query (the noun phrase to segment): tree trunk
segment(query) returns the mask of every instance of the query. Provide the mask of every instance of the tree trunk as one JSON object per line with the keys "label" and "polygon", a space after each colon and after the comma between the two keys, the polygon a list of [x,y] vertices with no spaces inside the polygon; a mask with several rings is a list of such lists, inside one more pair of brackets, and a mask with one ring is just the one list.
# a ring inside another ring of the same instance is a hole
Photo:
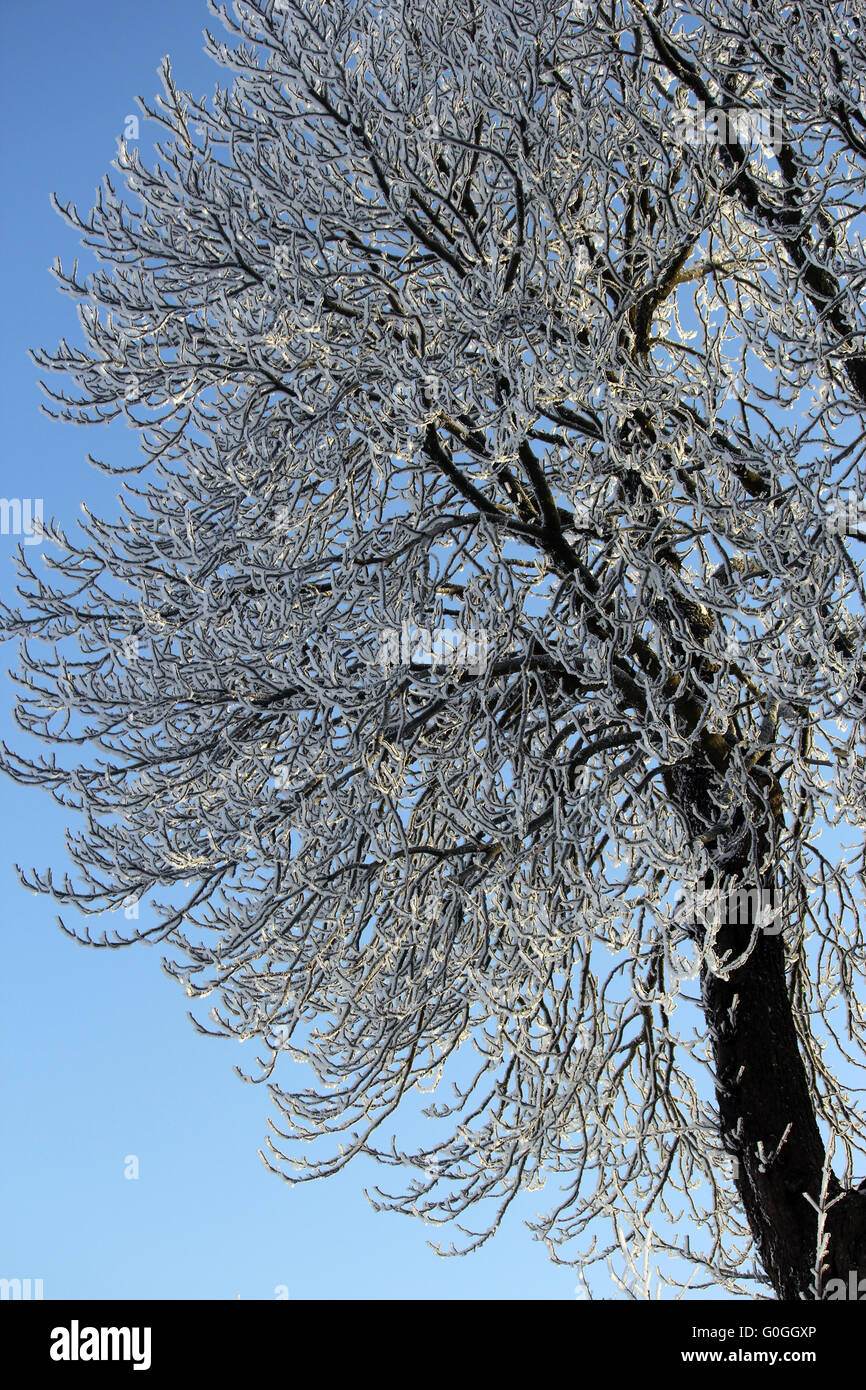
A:
{"label": "tree trunk", "polygon": [[[747,960],[725,978],[705,965],[702,974],[702,994],[715,1065],[715,1082],[723,1146],[736,1158],[736,1183],[761,1262],[780,1300],[817,1299],[825,1296],[830,1279],[842,1279],[846,1291],[830,1290],[840,1297],[857,1297],[852,1281],[866,1280],[866,1189],[844,1189],[831,1172],[826,1185],[824,1233],[830,1238],[818,1282],[815,1269],[819,1234],[818,1206],[824,1177],[825,1151],[801,1054],[787,985],[783,936],[759,928],[757,941]],[[754,803],[738,810],[721,846],[717,841],[715,871],[707,877],[706,889],[731,879],[757,889],[756,871],[773,842],[773,818],[781,819],[781,805],[771,772],[757,766],[753,771]],[[718,791],[725,774],[708,761],[696,760],[672,770],[671,787],[693,835],[706,837],[708,826],[719,820]],[[714,949],[719,959],[737,960],[749,946],[753,925],[724,919],[737,915],[722,912]],[[772,874],[765,871],[763,887],[773,890]]]}

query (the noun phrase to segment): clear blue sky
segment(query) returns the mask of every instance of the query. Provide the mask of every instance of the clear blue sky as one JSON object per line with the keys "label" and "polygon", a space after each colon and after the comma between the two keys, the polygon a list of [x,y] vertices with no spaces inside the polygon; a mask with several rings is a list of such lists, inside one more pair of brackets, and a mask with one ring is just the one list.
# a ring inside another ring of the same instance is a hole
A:
{"label": "clear blue sky", "polygon": [[[290,1188],[265,1171],[258,1156],[270,1107],[267,1091],[240,1083],[231,1065],[253,1061],[241,1045],[199,1037],[186,1017],[186,997],[160,970],[159,950],[87,951],[61,935],[51,901],[21,889],[12,865],[64,868],[63,814],[45,794],[0,780],[4,832],[0,868],[4,936],[0,1013],[4,1061],[0,1089],[5,1135],[0,1166],[0,1277],[42,1279],[46,1298],[268,1299],[284,1284],[293,1298],[445,1298],[574,1299],[577,1278],[572,1270],[554,1267],[515,1214],[489,1245],[466,1259],[440,1260],[425,1244],[430,1231],[419,1222],[371,1211],[362,1187],[391,1175],[359,1162],[332,1180]],[[93,510],[113,512],[117,485],[86,465],[85,453],[131,460],[134,440],[130,432],[76,430],[39,414],[38,372],[25,350],[79,339],[74,304],[59,292],[48,268],[57,255],[69,266],[78,252],[76,236],[50,208],[50,191],[88,211],[138,94],[152,102],[160,59],[169,52],[176,82],[199,96],[225,77],[202,53],[201,30],[209,21],[203,0],[151,0],[132,6],[101,0],[29,0],[23,5],[6,0],[0,8],[3,197],[0,268],[5,322],[0,337],[4,451],[0,495],[43,498],[45,512],[71,530],[84,500]],[[12,597],[14,537],[0,535],[0,594]],[[10,719],[12,688],[4,683],[0,736],[23,747]],[[554,1203],[554,1184],[522,1202],[527,1216]],[[141,1165],[137,1182],[123,1177],[129,1154]],[[604,1278],[593,1280],[599,1295],[620,1296]],[[142,121],[141,148],[150,148],[149,126]]]}
{"label": "clear blue sky", "polygon": [[[186,1016],[186,997],[161,973],[158,950],[90,951],[77,946],[57,929],[53,902],[20,888],[12,864],[63,867],[63,814],[45,794],[0,780],[4,832],[0,868],[4,934],[0,1015],[3,1035],[2,1104],[5,1133],[0,1170],[0,1277],[43,1278],[45,1298],[274,1298],[275,1285],[287,1285],[292,1298],[454,1298],[573,1299],[577,1279],[570,1270],[554,1267],[517,1217],[474,1257],[442,1260],[427,1247],[428,1227],[395,1215],[373,1213],[361,1189],[378,1175],[373,1166],[354,1165],[336,1179],[290,1188],[265,1171],[257,1154],[265,1136],[268,1095],[234,1077],[232,1063],[252,1060],[241,1045],[197,1036]],[[113,512],[117,487],[86,464],[85,453],[115,457],[133,447],[132,433],[75,429],[39,415],[38,373],[25,349],[79,338],[73,301],[60,294],[48,269],[56,255],[71,266],[78,241],[48,204],[50,191],[88,211],[137,94],[150,100],[158,89],[157,64],[169,52],[176,81],[197,95],[211,91],[219,70],[202,53],[201,30],[209,22],[203,0],[154,0],[124,6],[105,0],[31,0],[19,5],[6,0],[0,9],[3,196],[2,304],[3,497],[43,497],[45,513],[71,529],[83,502]],[[12,598],[14,537],[0,538],[0,594]],[[4,683],[0,737],[16,739],[9,712],[13,688]],[[544,1210],[556,1194],[551,1189],[528,1197],[524,1211]],[[124,1160],[133,1153],[140,1161],[139,1181],[124,1179]],[[142,149],[149,147],[149,129],[141,123]]]}

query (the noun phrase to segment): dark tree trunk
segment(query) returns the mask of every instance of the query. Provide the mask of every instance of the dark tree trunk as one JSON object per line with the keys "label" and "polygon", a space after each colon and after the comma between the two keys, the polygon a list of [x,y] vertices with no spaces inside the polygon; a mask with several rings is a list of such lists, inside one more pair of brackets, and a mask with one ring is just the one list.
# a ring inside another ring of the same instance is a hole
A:
{"label": "dark tree trunk", "polygon": [[[842,1279],[848,1291],[852,1280],[866,1279],[866,1190],[843,1188],[831,1172],[827,1186],[825,1232],[830,1237],[819,1287],[815,1282],[819,1221],[817,1209],[824,1175],[825,1151],[801,1054],[787,985],[783,940],[774,923],[769,932],[759,926],[756,943],[747,960],[725,978],[705,966],[702,976],[702,994],[715,1065],[715,1081],[723,1145],[736,1158],[736,1183],[761,1262],[780,1300],[819,1299],[831,1279]],[[754,804],[738,811],[716,845],[715,876],[707,876],[706,889],[734,878],[745,886],[757,888],[756,869],[773,843],[773,818],[781,819],[781,805],[771,773],[757,766],[753,772]],[[706,836],[708,827],[719,820],[719,790],[725,773],[707,760],[673,768],[670,786],[694,836]],[[748,949],[754,926],[722,911],[715,944],[717,958],[735,961]],[[771,875],[765,872],[763,888],[772,891]]]}

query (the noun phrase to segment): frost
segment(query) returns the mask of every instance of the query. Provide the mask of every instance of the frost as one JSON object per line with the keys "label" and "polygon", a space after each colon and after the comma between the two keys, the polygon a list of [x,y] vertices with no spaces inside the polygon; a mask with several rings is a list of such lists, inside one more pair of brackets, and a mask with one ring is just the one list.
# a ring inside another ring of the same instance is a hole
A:
{"label": "frost", "polygon": [[[82,303],[86,351],[63,344],[36,360],[76,385],[52,397],[59,416],[88,424],[123,416],[140,434],[143,479],[125,483],[119,520],[84,519],[79,540],[61,536],[47,578],[21,560],[26,607],[5,622],[22,640],[19,722],[24,731],[82,756],[74,771],[5,751],[7,769],[85,811],[68,851],[81,883],[35,874],[28,882],[87,913],[172,897],[124,939],[159,939],[189,996],[218,995],[209,1032],[259,1037],[278,1115],[264,1162],[306,1178],[334,1172],[361,1152],[422,1171],[421,1188],[377,1200],[442,1223],[489,1199],[488,1237],[516,1193],[561,1176],[565,1193],[535,1230],[562,1259],[620,1262],[629,1287],[651,1288],[655,1252],[676,1252],[732,1291],[751,1245],[721,1154],[694,981],[733,966],[715,954],[715,927],[673,908],[714,870],[725,897],[772,883],[779,902],[802,1041],[821,1083],[818,1113],[863,1149],[864,1126],[811,1036],[821,1011],[863,1046],[863,961],[853,859],[818,857],[812,825],[823,812],[862,825],[866,816],[863,584],[856,537],[864,498],[863,448],[852,390],[863,332],[863,129],[827,93],[856,92],[863,50],[826,8],[805,0],[797,24],[763,7],[697,6],[727,19],[679,32],[689,7],[666,4],[663,22],[705,76],[709,106],[773,107],[775,87],[758,54],[785,55],[785,132],[809,147],[803,188],[792,188],[753,141],[737,183],[724,142],[673,142],[670,118],[691,101],[655,57],[647,10],[550,1],[356,5],[337,0],[257,0],[223,17],[237,48],[207,41],[234,81],[204,104],[177,90],[166,65],[159,171],[122,145],[116,165],[142,209],[106,182],[90,215],[62,209],[101,261],[87,283],[57,267],[59,285]],[[378,1133],[400,1103],[442,1078],[436,1145],[406,1159]],[[788,809],[765,856],[759,834],[777,797]],[[723,877],[747,841],[754,846],[745,883]],[[620,42],[619,26],[645,26],[641,59]],[[681,810],[701,806],[698,832]]]}

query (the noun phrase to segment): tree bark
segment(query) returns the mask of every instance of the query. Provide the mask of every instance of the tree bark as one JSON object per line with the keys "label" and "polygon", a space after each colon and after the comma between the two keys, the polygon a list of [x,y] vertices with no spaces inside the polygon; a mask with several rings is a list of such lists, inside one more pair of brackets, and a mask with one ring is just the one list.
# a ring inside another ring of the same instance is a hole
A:
{"label": "tree bark", "polygon": [[[725,978],[705,964],[702,973],[702,995],[715,1066],[715,1083],[722,1142],[737,1162],[735,1180],[762,1265],[780,1300],[821,1299],[831,1279],[841,1279],[850,1298],[853,1283],[866,1278],[866,1189],[845,1189],[830,1172],[825,1197],[827,1248],[816,1283],[820,1200],[826,1154],[801,1053],[787,983],[783,936],[758,927],[757,940],[747,959]],[[732,880],[758,888],[755,870],[774,841],[772,820],[782,815],[771,772],[756,766],[753,772],[754,803],[737,811],[705,884],[709,892]],[[708,761],[696,760],[672,770],[671,787],[693,835],[706,837],[708,823],[718,819],[722,773]],[[721,912],[715,944],[717,958],[735,961],[747,951],[754,923],[724,920],[736,914]],[[765,870],[764,889],[775,887]]]}

